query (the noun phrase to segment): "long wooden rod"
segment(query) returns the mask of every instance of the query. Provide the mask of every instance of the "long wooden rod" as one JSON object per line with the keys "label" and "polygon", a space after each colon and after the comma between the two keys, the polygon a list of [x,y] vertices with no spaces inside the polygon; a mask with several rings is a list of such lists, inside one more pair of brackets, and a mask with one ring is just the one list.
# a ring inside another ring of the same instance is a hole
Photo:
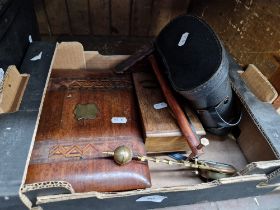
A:
{"label": "long wooden rod", "polygon": [[193,132],[187,119],[183,111],[173,95],[173,94],[167,83],[167,82],[160,72],[159,67],[156,60],[154,55],[149,55],[149,60],[152,66],[152,68],[160,85],[161,89],[166,100],[175,117],[183,135],[185,137],[192,152],[191,157],[197,157],[201,151],[197,148],[200,143],[197,138]]}

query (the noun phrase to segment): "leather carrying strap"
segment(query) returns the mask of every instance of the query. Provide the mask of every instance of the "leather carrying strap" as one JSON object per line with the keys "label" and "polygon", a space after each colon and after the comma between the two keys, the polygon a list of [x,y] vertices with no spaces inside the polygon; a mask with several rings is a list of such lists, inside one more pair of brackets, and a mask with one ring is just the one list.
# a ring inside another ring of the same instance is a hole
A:
{"label": "leather carrying strap", "polygon": [[197,110],[197,113],[201,116],[206,115],[211,117],[218,125],[218,127],[214,128],[207,128],[210,129],[219,129],[232,127],[238,125],[241,120],[242,116],[241,108],[240,107],[239,113],[235,119],[232,119],[228,121],[223,118],[219,112],[219,109],[224,105],[227,100],[228,102],[228,97],[225,97],[222,101],[215,106],[204,109]]}

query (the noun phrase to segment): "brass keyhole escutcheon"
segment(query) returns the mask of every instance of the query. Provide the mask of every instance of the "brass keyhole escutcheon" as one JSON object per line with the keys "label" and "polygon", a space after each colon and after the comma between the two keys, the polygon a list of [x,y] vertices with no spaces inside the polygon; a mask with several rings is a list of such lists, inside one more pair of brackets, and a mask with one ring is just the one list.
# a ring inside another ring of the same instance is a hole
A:
{"label": "brass keyhole escutcheon", "polygon": [[84,120],[90,119],[94,119],[96,118],[99,111],[96,105],[97,104],[91,103],[93,104],[77,104],[74,111],[75,117],[78,120],[86,119]]}

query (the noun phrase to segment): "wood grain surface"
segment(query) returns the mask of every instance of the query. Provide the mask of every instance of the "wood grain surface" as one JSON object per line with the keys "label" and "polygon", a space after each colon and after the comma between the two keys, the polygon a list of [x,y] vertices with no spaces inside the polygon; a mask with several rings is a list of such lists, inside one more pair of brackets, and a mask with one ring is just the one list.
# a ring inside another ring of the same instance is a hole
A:
{"label": "wood grain surface", "polygon": [[196,157],[204,152],[203,151],[199,146],[200,144],[199,140],[200,141],[194,133],[180,105],[177,101],[173,94],[173,93],[159,68],[159,66],[154,55],[150,55],[149,58],[148,58],[158,82],[159,82],[162,92],[166,100],[166,101],[173,113],[177,123],[190,148],[192,152],[189,157]]}
{"label": "wood grain surface", "polygon": [[34,9],[35,11],[40,34],[51,34],[51,31],[48,18],[46,12],[44,2],[43,0],[35,0],[34,2],[33,0]]}
{"label": "wood grain surface", "polygon": [[177,1],[171,0],[154,0],[152,9],[153,9],[149,34],[151,36],[157,36],[163,27],[170,21],[175,17],[179,15],[186,14],[187,12],[188,6],[190,1],[188,0],[175,0]]}
{"label": "wood grain surface", "polygon": [[190,150],[176,123],[168,107],[161,109],[156,110],[153,106],[158,103],[165,102],[164,96],[162,94],[159,86],[153,74],[144,72],[134,72],[133,75],[134,83],[138,101],[144,131],[145,139],[145,146],[148,153],[168,152],[183,151]]}
{"label": "wood grain surface", "polygon": [[158,137],[177,136],[181,136],[180,130],[176,123],[176,122],[168,106],[162,109],[156,109],[152,106],[155,104],[161,103],[166,101],[162,94],[159,86],[154,75],[150,73],[138,72],[140,73],[135,72],[137,73],[133,73],[133,77],[139,105],[142,119],[144,126],[146,137]]}
{"label": "wood grain surface", "polygon": [[[104,151],[112,151],[117,147],[121,145],[127,145],[132,148],[134,152],[141,154],[145,154],[145,149],[139,128],[136,107],[131,78],[128,76],[115,76],[111,73],[104,73],[100,74],[87,71],[75,71],[74,75],[64,71],[63,74],[55,74],[50,81],[46,95],[40,120],[35,143],[28,171],[26,182],[27,184],[45,181],[66,181],[70,183],[76,192],[101,191],[118,191],[145,188],[150,186],[150,177],[147,163],[141,163],[137,161],[133,161],[128,164],[123,166],[118,166],[111,158],[107,158],[101,153]],[[74,111],[77,104],[96,104],[98,111],[95,119],[87,120],[76,120]],[[128,123],[122,124],[113,124],[111,121],[112,117],[125,117]]]}
{"label": "wood grain surface", "polygon": [[149,28],[151,23],[152,13],[152,0],[133,0],[131,15],[131,23],[130,21],[131,27],[131,35],[134,36],[147,36],[147,35],[149,32]]}
{"label": "wood grain surface", "polygon": [[92,34],[95,35],[103,35],[110,34],[110,0],[89,0],[89,13],[91,26]]}
{"label": "wood grain surface", "polygon": [[[146,137],[157,137],[178,136],[182,136],[180,129],[177,124],[171,111],[168,107],[161,109],[156,110],[153,106],[158,103],[165,102],[165,100],[157,81],[154,75],[150,72],[134,72],[133,75],[134,84],[139,106],[142,119],[144,126]],[[194,128],[194,132],[198,135],[207,135],[201,123],[198,118],[193,112],[186,104],[184,107],[187,117]]]}
{"label": "wood grain surface", "polygon": [[111,34],[114,35],[129,35],[130,31],[130,14],[131,0],[111,0],[111,24]]}
{"label": "wood grain surface", "polygon": [[163,26],[169,22],[174,17],[180,14],[186,13],[190,0],[33,0],[41,34],[55,35],[70,34],[84,35],[89,33],[92,35],[100,35],[129,36],[144,37],[151,36],[155,36]]}
{"label": "wood grain surface", "polygon": [[69,18],[67,6],[65,3],[65,0],[44,0],[45,7],[46,13],[52,34],[56,35],[57,34],[71,34],[71,28],[69,22]]}
{"label": "wood grain surface", "polygon": [[69,17],[72,34],[81,35],[85,35],[90,34],[89,14],[88,0],[68,0],[68,5],[67,3],[68,9]]}

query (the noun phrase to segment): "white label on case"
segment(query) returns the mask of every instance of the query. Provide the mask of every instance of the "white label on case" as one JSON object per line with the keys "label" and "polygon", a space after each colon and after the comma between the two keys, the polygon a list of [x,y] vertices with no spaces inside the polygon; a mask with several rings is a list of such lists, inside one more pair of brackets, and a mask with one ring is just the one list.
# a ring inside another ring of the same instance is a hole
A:
{"label": "white label on case", "polygon": [[154,202],[159,203],[163,201],[163,200],[167,198],[166,196],[154,195],[152,196],[145,196],[140,198],[135,201],[138,202]]}
{"label": "white label on case", "polygon": [[112,117],[111,122],[114,124],[123,124],[127,123],[127,118],[125,117]]}
{"label": "white label on case", "polygon": [[40,60],[42,56],[42,50],[39,54],[30,59],[32,61]]}
{"label": "white label on case", "polygon": [[29,39],[29,43],[32,43],[33,42],[32,37],[30,34],[28,38]]}
{"label": "white label on case", "polygon": [[188,37],[189,33],[188,32],[184,32],[186,33],[183,33],[178,44],[179,47],[183,46],[185,43]]}
{"label": "white label on case", "polygon": [[168,107],[166,106],[168,105],[164,102],[160,102],[162,103],[158,103],[153,105],[154,109],[158,110],[161,109]]}

